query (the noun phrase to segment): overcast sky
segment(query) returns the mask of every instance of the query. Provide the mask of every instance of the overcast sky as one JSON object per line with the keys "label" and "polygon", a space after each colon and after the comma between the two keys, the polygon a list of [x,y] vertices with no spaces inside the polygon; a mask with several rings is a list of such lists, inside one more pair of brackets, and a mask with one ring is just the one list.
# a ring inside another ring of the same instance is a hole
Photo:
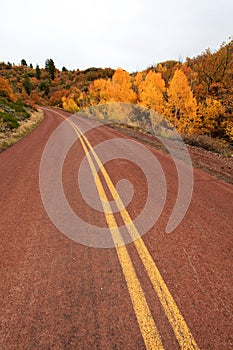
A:
{"label": "overcast sky", "polygon": [[177,60],[195,56],[208,48],[215,50],[233,34],[233,0],[108,0],[64,0],[42,0],[38,1],[28,0],[0,0],[0,61],[19,63],[23,57],[28,63],[39,64],[43,68],[46,58],[52,58],[59,69],[63,66],[69,69],[85,69],[89,67],[122,67],[130,72],[142,70],[153,64],[171,59]]}

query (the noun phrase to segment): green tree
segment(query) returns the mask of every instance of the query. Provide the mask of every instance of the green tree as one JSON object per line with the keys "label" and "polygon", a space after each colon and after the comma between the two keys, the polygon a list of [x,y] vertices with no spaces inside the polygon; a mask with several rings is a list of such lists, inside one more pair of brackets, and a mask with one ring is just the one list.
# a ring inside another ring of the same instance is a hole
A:
{"label": "green tree", "polygon": [[37,66],[36,64],[36,78],[39,80],[41,76],[41,71],[38,64]]}
{"label": "green tree", "polygon": [[22,59],[21,61],[21,65],[25,67],[27,67],[27,63],[25,59]]}
{"label": "green tree", "polygon": [[40,91],[44,91],[44,93],[47,97],[50,91],[50,88],[48,83],[44,82],[43,82],[39,84],[38,88]]}
{"label": "green tree", "polygon": [[32,89],[32,85],[30,79],[28,75],[26,75],[24,79],[23,86],[27,94],[30,95]]}
{"label": "green tree", "polygon": [[47,59],[45,62],[45,68],[49,74],[52,80],[54,80],[55,76],[55,72],[56,68],[53,60],[51,59]]}
{"label": "green tree", "polygon": [[12,62],[11,64],[8,60],[6,67],[6,69],[12,69]]}

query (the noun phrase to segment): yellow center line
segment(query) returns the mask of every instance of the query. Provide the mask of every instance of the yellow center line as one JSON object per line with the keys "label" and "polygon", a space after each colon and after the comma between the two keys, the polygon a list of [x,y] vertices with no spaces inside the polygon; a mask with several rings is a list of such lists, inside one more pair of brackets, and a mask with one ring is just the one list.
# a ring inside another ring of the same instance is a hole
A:
{"label": "yellow center line", "polygon": [[[73,128],[77,131],[82,143],[85,147],[85,152],[87,156],[91,152],[95,159],[98,165],[108,187],[112,195],[115,200],[123,220],[128,229],[129,232],[134,241],[135,246],[150,279],[154,289],[158,296],[167,317],[182,350],[199,350],[198,346],[187,325],[183,316],[178,308],[174,299],[170,293],[155,263],[146,246],[132,220],[121,199],[118,194],[116,189],[111,180],[110,177],[90,143],[86,137],[76,125],[72,121],[66,120],[73,124]],[[100,197],[102,198],[103,208],[106,209],[106,219],[110,228],[114,228],[113,239],[117,236],[116,244],[121,242],[120,233],[106,196],[102,192],[100,187]],[[136,299],[132,299],[130,288],[132,287],[125,274],[127,274],[126,267],[130,270],[125,259],[129,259],[131,265],[135,275],[137,282],[133,282],[141,284],[138,280],[134,269],[126,248],[124,245],[120,247],[116,247],[118,255],[124,273],[131,297],[133,303],[134,305],[134,300],[139,300],[135,295]],[[92,173],[95,178],[97,184],[101,183],[94,168]],[[143,338],[148,349],[155,349],[155,344],[152,348],[147,346],[145,339],[145,335],[148,332],[144,332]],[[141,299],[141,291],[143,296],[144,296],[140,286],[139,294]],[[118,254],[121,250],[125,252],[122,254]],[[59,113],[58,113],[62,118],[66,119]],[[136,316],[138,320],[138,316],[135,309]],[[87,145],[90,151],[87,150],[86,145]],[[127,277],[131,279],[131,274]],[[86,146],[83,141],[84,139]],[[93,164],[91,157],[90,158]]]}
{"label": "yellow center line", "polygon": [[[192,334],[187,325],[182,314],[176,304],[174,299],[170,293],[153,259],[140,235],[122,201],[118,194],[116,189],[112,182],[110,177],[90,143],[83,133],[82,136],[88,146],[96,161],[113,197],[115,200],[123,220],[128,229],[130,234],[134,241],[135,246],[142,261],[149,277],[163,307],[167,317],[172,327],[176,337],[180,345],[181,349],[190,350],[199,349]],[[76,126],[80,133],[82,131]]]}
{"label": "yellow center line", "polygon": [[148,305],[143,291],[135,271],[134,267],[123,240],[114,216],[106,194],[98,174],[96,172],[95,166],[88,150],[83,140],[83,136],[73,122],[69,120],[67,120],[74,129],[78,136],[88,160],[92,174],[96,182],[96,186],[99,194],[104,211],[107,223],[109,227],[116,249],[118,257],[127,285],[135,313],[141,332],[145,344],[147,349],[155,350],[163,350],[164,348],[158,331]]}

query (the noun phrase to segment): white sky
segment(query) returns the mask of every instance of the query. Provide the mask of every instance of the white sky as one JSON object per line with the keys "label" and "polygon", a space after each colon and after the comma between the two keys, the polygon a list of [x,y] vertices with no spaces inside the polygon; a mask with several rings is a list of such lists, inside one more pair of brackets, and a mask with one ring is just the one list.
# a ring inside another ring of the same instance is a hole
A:
{"label": "white sky", "polygon": [[47,58],[52,58],[59,69],[63,66],[69,69],[85,69],[91,67],[122,67],[130,72],[142,70],[153,64],[171,59],[177,60],[195,56],[207,48],[216,49],[233,34],[233,0],[116,0],[68,0],[64,1],[58,0],[0,0],[0,61],[19,63],[23,57],[29,63],[43,67]]}

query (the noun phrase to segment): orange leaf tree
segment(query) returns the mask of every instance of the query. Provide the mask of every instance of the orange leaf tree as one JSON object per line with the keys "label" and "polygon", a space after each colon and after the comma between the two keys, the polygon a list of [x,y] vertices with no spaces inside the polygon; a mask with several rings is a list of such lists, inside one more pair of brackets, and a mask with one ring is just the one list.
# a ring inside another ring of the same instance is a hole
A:
{"label": "orange leaf tree", "polygon": [[96,79],[98,80],[94,80],[92,84],[89,87],[89,98],[92,105],[103,104],[107,103],[108,102],[113,101],[113,93],[112,84],[110,79],[107,80],[103,79]]}
{"label": "orange leaf tree", "polygon": [[141,81],[141,82],[138,87],[139,97],[139,103],[144,106],[154,110],[159,113],[163,115],[165,102],[164,98],[165,88],[165,83],[162,77],[161,73],[157,73],[153,71],[149,71],[144,81]]}
{"label": "orange leaf tree", "polygon": [[167,111],[168,117],[172,124],[176,127],[178,131],[190,133],[191,129],[190,128],[191,124],[195,123],[197,119],[197,104],[196,100],[193,96],[188,80],[182,70],[178,69],[175,72],[173,77],[170,82],[167,92],[168,98]]}
{"label": "orange leaf tree", "polygon": [[221,129],[221,116],[223,116],[225,112],[225,110],[221,102],[215,99],[211,98],[207,98],[205,102],[203,102],[199,105],[199,109],[198,113],[199,117],[199,132],[212,135],[214,136],[215,133],[218,133],[219,129]]}
{"label": "orange leaf tree", "polygon": [[137,96],[132,87],[132,80],[129,73],[124,70],[120,68],[118,68],[115,72],[112,78],[113,98],[115,102],[117,102],[136,103],[137,99]]}
{"label": "orange leaf tree", "polygon": [[0,96],[1,96],[5,97],[11,100],[15,100],[15,96],[14,95],[11,87],[8,81],[9,80],[3,79],[5,78],[0,77]]}

